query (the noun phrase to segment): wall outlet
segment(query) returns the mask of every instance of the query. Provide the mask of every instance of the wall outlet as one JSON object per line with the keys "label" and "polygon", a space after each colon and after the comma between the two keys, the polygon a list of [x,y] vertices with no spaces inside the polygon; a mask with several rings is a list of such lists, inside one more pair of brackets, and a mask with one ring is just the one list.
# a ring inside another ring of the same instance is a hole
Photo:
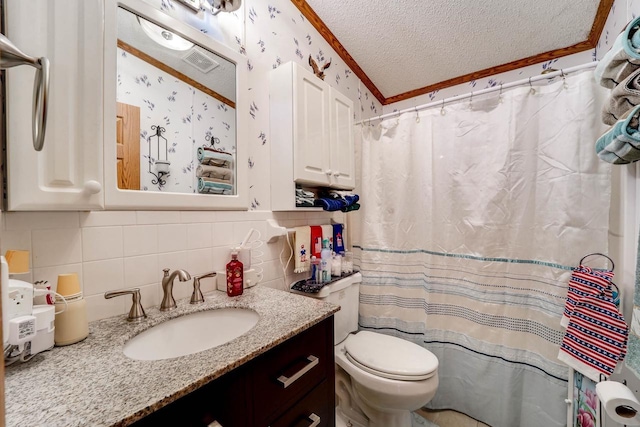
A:
{"label": "wall outlet", "polygon": [[28,316],[32,315],[33,307],[33,285],[24,281],[13,279],[9,279],[8,290],[7,288],[8,298],[8,303],[7,310],[9,319],[13,319],[22,316]]}

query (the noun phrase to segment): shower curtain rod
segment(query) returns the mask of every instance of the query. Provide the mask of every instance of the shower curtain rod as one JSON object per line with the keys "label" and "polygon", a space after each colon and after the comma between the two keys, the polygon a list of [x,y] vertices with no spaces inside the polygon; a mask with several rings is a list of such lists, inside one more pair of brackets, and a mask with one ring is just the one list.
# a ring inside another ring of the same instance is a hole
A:
{"label": "shower curtain rod", "polygon": [[377,120],[382,120],[391,117],[398,116],[404,113],[411,112],[415,112],[429,108],[443,105],[475,96],[479,96],[496,91],[502,91],[502,90],[533,83],[542,80],[549,79],[588,69],[593,68],[598,64],[598,60],[593,62],[536,76],[505,84],[495,86],[485,89],[461,95],[457,95],[443,100],[433,102],[402,110],[376,116],[356,122],[355,125],[362,125]]}

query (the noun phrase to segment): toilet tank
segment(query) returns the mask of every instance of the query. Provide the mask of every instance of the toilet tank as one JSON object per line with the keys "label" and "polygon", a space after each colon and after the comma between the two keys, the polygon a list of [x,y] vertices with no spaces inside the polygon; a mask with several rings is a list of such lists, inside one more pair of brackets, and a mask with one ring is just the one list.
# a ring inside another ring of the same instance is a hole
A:
{"label": "toilet tank", "polygon": [[341,342],[346,338],[349,333],[354,332],[358,330],[359,295],[359,288],[362,278],[361,273],[356,273],[352,275],[336,281],[324,286],[318,294],[312,294],[297,292],[296,293],[330,302],[340,306],[341,308],[338,312],[334,314],[334,335],[335,345]]}

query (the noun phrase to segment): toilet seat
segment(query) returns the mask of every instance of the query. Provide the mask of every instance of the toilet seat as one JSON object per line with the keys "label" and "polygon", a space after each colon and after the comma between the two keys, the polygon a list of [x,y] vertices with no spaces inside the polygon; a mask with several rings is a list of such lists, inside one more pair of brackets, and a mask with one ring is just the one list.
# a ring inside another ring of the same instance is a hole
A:
{"label": "toilet seat", "polygon": [[384,378],[407,381],[418,381],[430,378],[437,372],[438,360],[430,351],[414,343],[395,337],[367,331],[363,331],[350,335],[345,341],[345,353],[348,360],[362,370]]}

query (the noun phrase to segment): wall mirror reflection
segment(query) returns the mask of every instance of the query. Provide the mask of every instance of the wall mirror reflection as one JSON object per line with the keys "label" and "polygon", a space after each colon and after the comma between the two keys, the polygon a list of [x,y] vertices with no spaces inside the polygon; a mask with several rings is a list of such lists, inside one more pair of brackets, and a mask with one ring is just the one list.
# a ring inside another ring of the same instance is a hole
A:
{"label": "wall mirror reflection", "polygon": [[160,25],[119,7],[117,11],[117,112],[116,116],[117,185],[119,189],[164,192],[229,195],[238,195],[237,179],[236,68],[234,63]]}

